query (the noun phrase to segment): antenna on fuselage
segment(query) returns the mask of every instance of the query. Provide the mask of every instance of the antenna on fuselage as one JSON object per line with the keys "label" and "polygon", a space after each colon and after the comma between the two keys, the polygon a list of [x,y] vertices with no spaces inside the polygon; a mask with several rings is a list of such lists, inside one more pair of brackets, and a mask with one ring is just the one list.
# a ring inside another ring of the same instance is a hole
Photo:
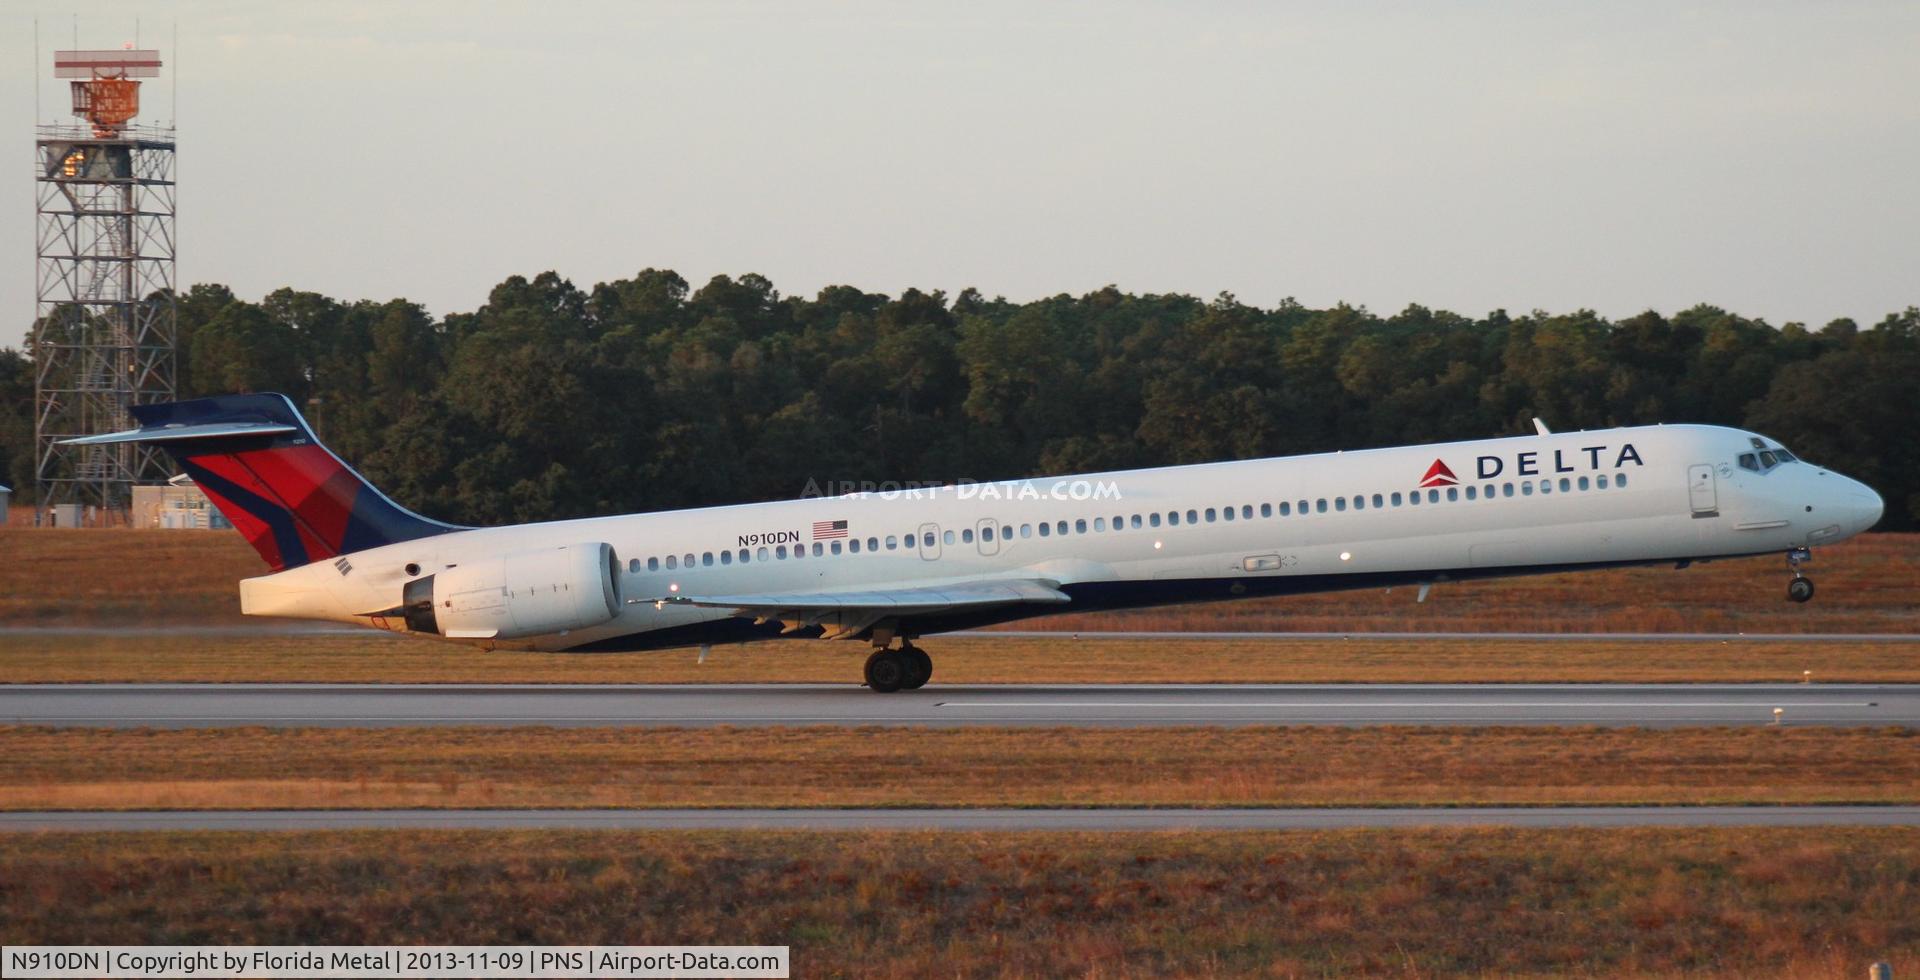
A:
{"label": "antenna on fuselage", "polygon": [[1532,421],[1537,434],[1541,436],[1547,436],[1553,434],[1540,417],[1533,417]]}

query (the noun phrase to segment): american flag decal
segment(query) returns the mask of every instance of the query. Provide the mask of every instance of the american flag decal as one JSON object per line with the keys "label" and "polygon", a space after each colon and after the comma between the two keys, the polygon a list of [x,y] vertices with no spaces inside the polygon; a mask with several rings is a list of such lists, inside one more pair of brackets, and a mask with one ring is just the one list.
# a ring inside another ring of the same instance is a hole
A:
{"label": "american flag decal", "polygon": [[848,520],[834,520],[832,521],[817,521],[812,523],[812,539],[817,540],[843,538],[848,537]]}

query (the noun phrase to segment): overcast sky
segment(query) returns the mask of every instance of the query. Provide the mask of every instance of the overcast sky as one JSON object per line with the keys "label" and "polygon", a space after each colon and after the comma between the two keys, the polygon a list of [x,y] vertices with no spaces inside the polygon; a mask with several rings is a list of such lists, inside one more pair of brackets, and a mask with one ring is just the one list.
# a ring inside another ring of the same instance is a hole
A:
{"label": "overcast sky", "polygon": [[[65,92],[50,79],[51,50],[72,45],[114,48],[134,38],[162,50],[167,78],[147,86],[145,119],[164,121],[178,81],[181,282],[224,281],[248,299],[285,284],[349,299],[407,296],[440,313],[474,309],[504,276],[554,269],[583,288],[651,266],[675,268],[697,285],[716,273],[762,272],[789,295],[843,282],[876,291],[977,288],[1017,300],[1102,287],[1325,305],[1343,300],[1389,314],[1412,302],[1464,312],[1592,307],[1611,317],[1709,302],[1773,322],[1876,318],[1920,299],[1920,3],[947,3],[9,2],[0,7],[0,127],[26,162],[36,75],[41,121],[66,119]],[[17,166],[0,243],[0,308],[24,330],[32,315],[31,179]]]}

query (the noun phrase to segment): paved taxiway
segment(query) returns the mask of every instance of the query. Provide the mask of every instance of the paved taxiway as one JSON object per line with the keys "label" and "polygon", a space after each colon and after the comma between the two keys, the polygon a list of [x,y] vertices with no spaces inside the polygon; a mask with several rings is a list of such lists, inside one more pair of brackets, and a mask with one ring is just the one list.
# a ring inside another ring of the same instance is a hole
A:
{"label": "paved taxiway", "polygon": [[1633,807],[1258,809],[810,809],[438,810],[339,810],[28,812],[0,813],[0,832],[78,831],[431,829],[822,830],[1102,831],[1271,830],[1445,826],[1541,827],[1920,826],[1920,806],[1752,806],[1748,807]]}
{"label": "paved taxiway", "polygon": [[0,685],[0,723],[95,727],[161,727],[306,726],[367,728],[459,725],[514,726],[906,725],[925,726],[1376,725],[1601,725],[1620,726],[1759,725],[1778,719],[1785,725],[1920,725],[1920,685],[934,685],[920,691],[881,695],[850,685],[500,685],[79,684],[73,685]]}

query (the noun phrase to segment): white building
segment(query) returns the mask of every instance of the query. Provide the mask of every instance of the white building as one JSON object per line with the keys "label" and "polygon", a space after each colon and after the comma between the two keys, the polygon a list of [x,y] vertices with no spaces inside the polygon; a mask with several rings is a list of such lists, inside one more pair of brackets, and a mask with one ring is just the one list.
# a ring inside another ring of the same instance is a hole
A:
{"label": "white building", "polygon": [[232,527],[190,478],[183,474],[174,476],[165,486],[134,486],[129,525],[134,528],[175,529],[228,529]]}

